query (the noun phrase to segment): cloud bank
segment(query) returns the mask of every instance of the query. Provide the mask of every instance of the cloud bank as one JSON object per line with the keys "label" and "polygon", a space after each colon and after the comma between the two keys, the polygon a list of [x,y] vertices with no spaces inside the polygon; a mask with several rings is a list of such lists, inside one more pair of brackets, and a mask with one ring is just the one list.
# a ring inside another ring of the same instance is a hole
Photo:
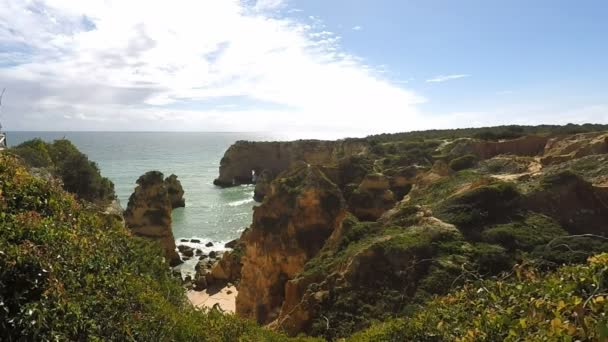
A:
{"label": "cloud bank", "polygon": [[418,105],[426,101],[423,97],[383,78],[382,73],[341,49],[339,36],[327,30],[317,18],[306,22],[288,17],[289,11],[282,0],[239,1],[235,0],[209,1],[186,0],[177,2],[104,0],[77,1],[63,0],[4,0],[0,10],[0,73],[1,87],[8,87],[2,119],[5,127],[15,130],[170,130],[213,131],[325,131],[363,133],[412,130],[420,117]]}

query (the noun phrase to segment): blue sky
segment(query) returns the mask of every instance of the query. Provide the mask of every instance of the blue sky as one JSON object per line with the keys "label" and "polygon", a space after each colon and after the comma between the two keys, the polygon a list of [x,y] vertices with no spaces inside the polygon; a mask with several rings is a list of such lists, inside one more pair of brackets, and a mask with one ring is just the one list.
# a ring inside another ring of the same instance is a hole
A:
{"label": "blue sky", "polygon": [[0,0],[0,84],[8,88],[1,118],[8,130],[103,130],[290,131],[331,137],[406,130],[509,124],[608,122],[608,3],[604,1],[442,1],[248,0],[198,1],[153,5],[144,1],[91,1],[85,3],[67,0],[20,1]]}
{"label": "blue sky", "polygon": [[[476,111],[480,106],[507,105],[514,102],[548,104],[560,102],[568,106],[575,104],[605,103],[608,87],[608,1],[548,1],[544,0],[526,1],[519,0],[503,1],[472,0],[460,1],[339,1],[299,0],[292,4],[306,11],[300,13],[322,13],[329,29],[341,33],[343,47],[348,51],[363,58],[372,65],[385,65],[391,78],[400,81],[408,81],[409,85],[433,100],[423,106],[432,111]],[[452,81],[448,84],[424,83],[429,75],[467,74],[467,78]],[[357,31],[348,30],[357,26],[362,28]]]}

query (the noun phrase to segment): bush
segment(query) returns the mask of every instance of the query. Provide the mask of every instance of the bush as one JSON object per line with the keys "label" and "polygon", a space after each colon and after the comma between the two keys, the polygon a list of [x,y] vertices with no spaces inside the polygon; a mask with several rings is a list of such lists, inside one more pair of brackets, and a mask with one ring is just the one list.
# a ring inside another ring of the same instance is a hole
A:
{"label": "bush", "polygon": [[42,167],[47,168],[51,171],[53,175],[61,179],[66,190],[75,194],[81,199],[91,202],[97,202],[104,203],[115,198],[114,187],[113,183],[108,179],[101,176],[99,169],[95,163],[91,161],[74,146],[70,141],[65,139],[57,140],[50,144],[38,139],[34,139],[23,143],[10,150],[22,158],[30,167]]}
{"label": "bush", "polygon": [[454,171],[458,171],[474,167],[477,162],[477,156],[470,154],[468,154],[454,159],[449,163],[449,167]]}
{"label": "bush", "polygon": [[490,227],[485,230],[482,234],[482,239],[487,242],[492,243],[497,243],[511,250],[518,249],[529,251],[535,247],[546,243],[559,236],[568,235],[567,231],[562,228],[556,221],[544,215],[533,213],[529,213],[521,219],[515,219],[511,222]]}
{"label": "bush", "polygon": [[509,280],[491,279],[473,282],[465,285],[461,290],[453,292],[445,296],[437,297],[418,309],[416,313],[409,317],[376,324],[370,328],[353,336],[348,340],[353,342],[376,341],[516,341],[522,338],[533,341],[604,341],[608,336],[608,321],[605,316],[608,308],[605,292],[608,287],[608,277],[606,273],[608,266],[608,254],[603,254],[590,258],[586,265],[560,267],[556,272],[542,276],[536,268],[518,266],[514,277]]}
{"label": "bush", "polygon": [[439,205],[437,216],[442,219],[450,223],[454,224],[465,233],[470,235],[473,238],[484,229],[484,226],[506,220],[517,213],[520,195],[514,184],[510,183],[499,182],[491,185],[482,186],[449,199]]}

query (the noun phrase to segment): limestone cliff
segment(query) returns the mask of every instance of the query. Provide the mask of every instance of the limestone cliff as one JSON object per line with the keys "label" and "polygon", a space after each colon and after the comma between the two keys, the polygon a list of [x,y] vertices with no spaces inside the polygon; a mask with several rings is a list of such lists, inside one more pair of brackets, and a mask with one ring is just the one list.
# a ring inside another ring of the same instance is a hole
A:
{"label": "limestone cliff", "polygon": [[[253,224],[241,237],[242,249],[240,263],[227,256],[213,271],[218,279],[236,279],[240,264],[240,283],[236,306],[238,314],[292,335],[305,333],[334,340],[366,327],[375,319],[387,319],[407,312],[433,295],[444,293],[465,282],[510,271],[525,258],[550,265],[584,261],[588,255],[608,250],[608,243],[601,239],[590,243],[589,236],[608,235],[608,159],[606,147],[606,132],[564,135],[536,134],[499,141],[490,141],[458,136],[449,131],[445,138],[374,142],[371,148],[355,153],[334,153],[325,142],[302,142],[296,147],[290,143],[236,143],[227,153],[217,182],[251,182],[251,170],[257,170],[256,198],[264,202],[254,210]],[[456,159],[473,156],[473,161],[458,168],[451,167]],[[569,239],[567,244],[550,242],[565,237]]]}
{"label": "limestone cliff", "polygon": [[260,142],[238,141],[227,150],[220,162],[219,176],[213,183],[223,187],[254,183],[254,172],[258,176],[265,172],[267,177],[273,178],[280,173],[286,170],[296,161],[303,161],[313,165],[334,164],[342,157],[367,151],[368,143],[364,140],[351,139],[335,141],[304,140],[285,142]]}
{"label": "limestone cliff", "polygon": [[169,194],[168,187],[163,178],[163,173],[156,171],[150,171],[140,177],[136,183],[138,184],[130,198],[124,216],[126,225],[135,235],[147,238],[159,242],[164,251],[167,261],[173,265],[179,263],[179,257],[176,251],[176,247],[171,225],[171,217],[172,205]]}
{"label": "limestone cliff", "polygon": [[267,323],[277,318],[285,297],[285,285],[301,271],[307,261],[316,255],[327,239],[340,224],[346,212],[344,201],[338,188],[317,167],[300,164],[282,175],[271,184],[271,190],[261,206],[254,208],[253,223],[240,239],[245,247],[242,263],[241,279],[236,304],[237,313],[242,316],[255,319],[258,323]]}

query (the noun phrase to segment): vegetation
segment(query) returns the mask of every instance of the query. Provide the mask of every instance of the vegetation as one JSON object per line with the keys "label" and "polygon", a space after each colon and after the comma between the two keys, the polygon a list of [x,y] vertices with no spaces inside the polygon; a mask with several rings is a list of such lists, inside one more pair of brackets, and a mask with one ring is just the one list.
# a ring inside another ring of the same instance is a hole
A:
{"label": "vegetation", "polygon": [[57,140],[52,143],[47,143],[38,138],[25,142],[11,149],[11,152],[20,157],[31,167],[48,169],[52,175],[61,179],[64,185],[64,189],[77,195],[78,198],[91,202],[96,202],[105,203],[115,198],[113,183],[106,178],[101,176],[99,169],[95,162],[89,161],[86,155],[80,152],[70,141],[65,139]]}
{"label": "vegetation", "polygon": [[252,323],[213,310],[207,311],[196,310],[186,302],[183,288],[170,274],[159,247],[152,242],[131,236],[123,226],[113,218],[85,208],[69,194],[56,185],[43,179],[32,176],[16,158],[6,154],[0,154],[0,276],[0,341],[31,340],[94,340],[183,341],[201,340],[218,341],[281,341],[287,338],[258,328]]}
{"label": "vegetation", "polygon": [[462,289],[443,296],[436,297],[407,318],[377,324],[365,331],[352,336],[349,340],[354,342],[371,341],[576,341],[605,341],[608,337],[608,320],[605,315],[608,310],[608,253],[589,258],[588,264],[575,266],[564,266],[549,274],[544,274],[539,270],[527,264],[518,265],[515,269],[515,276],[507,280],[500,278],[468,282]]}
{"label": "vegetation", "polygon": [[514,138],[526,135],[536,134],[555,135],[583,133],[601,131],[608,131],[608,125],[596,124],[568,124],[563,126],[557,125],[547,125],[527,126],[515,125],[475,128],[415,131],[400,133],[372,135],[366,138],[369,141],[381,142],[402,141],[443,140],[444,139],[473,138],[493,140]]}
{"label": "vegetation", "polygon": [[477,156],[470,154],[469,154],[453,159],[449,164],[450,169],[451,169],[455,171],[458,171],[466,169],[471,168],[476,164],[477,160]]}

